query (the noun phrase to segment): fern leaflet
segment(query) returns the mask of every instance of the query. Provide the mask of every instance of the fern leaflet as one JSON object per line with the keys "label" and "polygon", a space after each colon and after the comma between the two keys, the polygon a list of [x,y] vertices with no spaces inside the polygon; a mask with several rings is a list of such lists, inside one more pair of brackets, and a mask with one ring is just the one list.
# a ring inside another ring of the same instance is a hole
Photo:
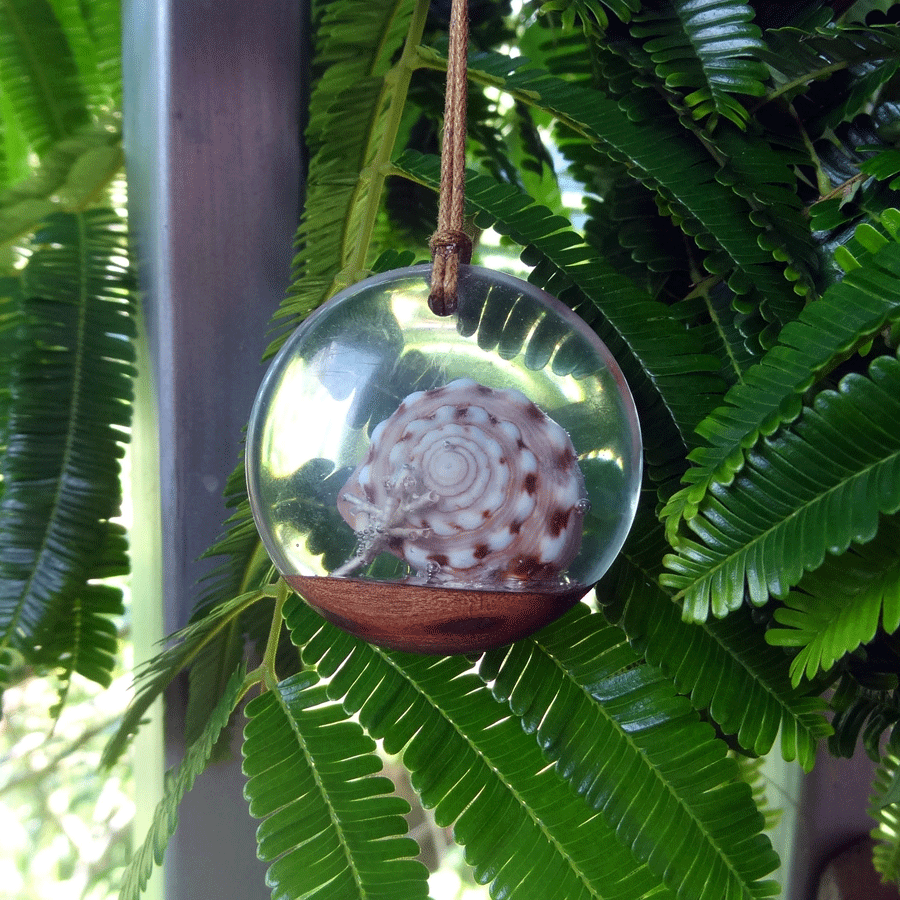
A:
{"label": "fern leaflet", "polygon": [[427,897],[427,870],[415,859],[420,847],[406,836],[408,804],[394,794],[391,780],[374,775],[383,768],[374,743],[335,703],[328,703],[326,692],[314,672],[302,672],[274,686],[247,704],[243,771],[248,777],[245,791],[251,814],[264,820],[257,830],[258,856],[271,864],[266,877],[275,897],[334,898],[367,900],[378,896],[405,900]]}
{"label": "fern leaflet", "polygon": [[477,881],[491,884],[494,896],[509,896],[514,889],[517,900],[546,900],[548,884],[569,900],[631,900],[638,895],[670,900],[677,896],[618,839],[614,831],[548,765],[533,737],[525,734],[505,703],[496,701],[463,657],[429,658],[380,650],[341,632],[323,621],[296,597],[284,608],[287,620],[306,666],[314,667],[327,683],[328,696],[341,699],[348,715],[356,714],[370,736],[383,740],[386,752],[400,753],[425,808],[433,808],[438,826],[454,825],[454,840],[463,845]]}
{"label": "fern leaflet", "polygon": [[695,118],[701,120],[715,114],[725,117],[741,128],[745,128],[749,119],[749,112],[734,95],[763,96],[767,70],[756,56],[763,45],[759,28],[753,24],[753,10],[748,4],[734,0],[674,0],[671,13],[660,11],[644,11],[636,18],[631,28],[633,36],[643,40],[643,48],[655,63],[657,75],[670,87],[689,89],[685,101]]}
{"label": "fern leaflet", "polygon": [[768,629],[765,639],[772,645],[801,648],[790,664],[792,682],[796,687],[804,676],[810,680],[820,671],[828,671],[840,658],[873,639],[880,625],[887,634],[895,632],[900,624],[900,525],[894,517],[882,520],[877,537],[868,544],[853,547],[840,557],[828,557],[820,568],[807,574],[774,613],[775,622],[784,627]]}
{"label": "fern leaflet", "polygon": [[892,753],[887,753],[876,772],[873,785],[875,793],[871,800],[869,813],[877,824],[871,833],[873,838],[880,842],[873,850],[873,862],[876,869],[885,880],[900,884],[900,795],[897,790],[900,783],[900,757]]}
{"label": "fern leaflet", "polygon": [[212,751],[221,732],[227,723],[241,696],[244,683],[244,668],[238,668],[230,678],[228,685],[199,738],[189,747],[176,772],[167,779],[166,792],[155,811],[151,827],[140,849],[135,853],[125,871],[119,900],[137,900],[146,887],[155,864],[160,866],[167,845],[177,826],[177,811],[182,799],[208,764]]}
{"label": "fern leaflet", "polygon": [[778,343],[726,393],[724,403],[697,426],[697,433],[708,443],[691,451],[689,458],[694,464],[684,476],[684,486],[664,508],[668,538],[677,546],[681,539],[677,529],[684,518],[690,520],[715,484],[728,483],[744,464],[746,449],[754,446],[762,435],[771,433],[800,414],[801,397],[828,367],[880,332],[888,324],[900,320],[900,244],[895,241],[900,232],[900,212],[891,209],[883,217],[895,238],[882,243],[875,251],[859,256],[856,267],[840,282],[833,285],[780,332]]}
{"label": "fern leaflet", "polygon": [[[676,695],[672,682],[650,666],[643,665],[623,643],[621,632],[580,606],[533,637],[485,656],[480,670],[496,698],[506,701],[561,774],[590,805],[597,808],[623,841],[682,897],[769,897],[773,884],[758,880],[777,866],[777,858],[760,832],[763,822],[746,784],[737,784],[737,768],[709,727],[701,723],[686,700]],[[641,766],[623,761],[638,750]],[[642,810],[653,808],[651,817]]]}
{"label": "fern leaflet", "polygon": [[780,734],[782,756],[788,761],[796,759],[808,771],[812,769],[820,740],[832,732],[822,714],[826,704],[807,690],[793,690],[785,672],[783,653],[766,643],[747,610],[738,610],[722,620],[710,619],[702,623],[683,622],[680,608],[657,582],[666,545],[661,526],[645,509],[639,513],[629,539],[612,567],[597,586],[596,593],[606,616],[625,631],[638,652],[672,679],[679,691],[689,696],[695,708],[707,712],[726,734],[735,735],[740,746],[758,755],[767,754]]}
{"label": "fern leaflet", "polygon": [[[761,445],[748,456],[746,466],[730,485],[714,484],[698,514],[688,523],[700,540],[685,540],[665,562],[670,571],[660,580],[677,591],[687,619],[702,622],[711,613],[720,617],[742,605],[747,589],[751,603],[762,605],[772,596],[783,597],[805,572],[821,566],[826,553],[842,553],[851,542],[868,543],[876,534],[880,513],[894,513],[900,506],[900,435],[894,425],[900,416],[900,361],[883,355],[872,363],[868,377],[852,374],[842,380],[837,391],[822,391],[792,426]],[[810,471],[810,460],[816,460],[816,471]]]}

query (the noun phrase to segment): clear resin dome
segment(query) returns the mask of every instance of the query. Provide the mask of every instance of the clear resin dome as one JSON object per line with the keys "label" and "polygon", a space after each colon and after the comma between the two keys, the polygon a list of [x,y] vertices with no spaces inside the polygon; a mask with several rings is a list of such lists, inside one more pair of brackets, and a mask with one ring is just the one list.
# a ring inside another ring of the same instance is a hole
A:
{"label": "clear resin dome", "polygon": [[[492,632],[494,619],[484,600],[514,593],[539,606],[546,597],[547,622],[582,597],[607,569],[621,547],[635,514],[641,475],[640,433],[635,408],[621,372],[604,344],[580,318],[551,295],[517,278],[471,265],[460,268],[458,313],[441,318],[428,308],[430,265],[385,272],[341,292],[302,323],[273,361],[254,404],[247,441],[247,479],[253,513],[264,544],[280,573],[328,618],[355,631],[353,617],[317,601],[315,579],[327,579],[329,596],[378,605],[377,585],[393,586],[384,596],[401,620],[412,612],[411,598],[466,606],[449,633]],[[416,642],[374,636],[375,642],[417,650]],[[447,653],[446,640],[424,649]]]}

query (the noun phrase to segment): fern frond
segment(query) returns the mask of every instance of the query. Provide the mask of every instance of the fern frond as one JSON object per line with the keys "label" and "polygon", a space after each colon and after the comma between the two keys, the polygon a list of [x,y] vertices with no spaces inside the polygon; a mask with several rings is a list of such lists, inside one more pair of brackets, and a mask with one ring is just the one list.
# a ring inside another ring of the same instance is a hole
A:
{"label": "fern frond", "polygon": [[590,805],[600,810],[610,827],[671,887],[684,898],[771,896],[773,885],[758,880],[777,867],[778,861],[762,831],[763,820],[747,785],[739,783],[737,768],[709,726],[701,723],[687,700],[675,694],[673,683],[651,666],[643,665],[623,641],[623,634],[583,607],[577,609],[529,639],[486,655],[480,669],[496,698],[506,702],[560,773]]}
{"label": "fern frond", "polygon": [[[73,592],[70,603],[35,639],[34,660],[40,666],[57,670],[61,688],[61,708],[68,691],[72,674],[76,673],[105,687],[110,686],[117,659],[118,635],[117,619],[125,613],[121,589],[110,584],[88,583]],[[128,544],[125,529],[117,523],[107,523],[99,538],[96,552],[97,558],[116,562],[112,575],[128,571]]]}
{"label": "fern frond", "polygon": [[[234,598],[264,589],[272,580],[274,569],[262,544],[251,513],[247,495],[245,470],[242,459],[226,483],[224,494],[226,508],[235,510],[225,523],[223,535],[203,554],[203,558],[215,561],[214,568],[201,579],[199,593],[191,615],[191,624],[199,623]],[[210,713],[220,698],[230,672],[245,658],[247,638],[253,639],[252,632],[267,628],[271,617],[271,605],[267,603],[251,604],[245,611],[230,618],[202,647],[189,663],[189,688],[185,722],[185,738],[190,741],[201,732]],[[151,692],[142,702],[154,699]],[[156,685],[161,691],[166,685],[161,682]]]}
{"label": "fern frond", "polygon": [[750,452],[743,470],[728,486],[716,482],[689,525],[700,540],[685,540],[665,562],[670,571],[661,581],[677,591],[687,619],[703,622],[710,613],[720,617],[742,605],[747,591],[753,604],[765,604],[771,595],[782,598],[806,571],[820,567],[827,553],[841,553],[853,542],[866,543],[876,535],[879,513],[894,513],[900,506],[900,432],[895,428],[900,414],[900,360],[881,356],[872,363],[867,376],[849,374],[840,383],[838,391],[823,391],[792,425]]}
{"label": "fern frond", "polygon": [[806,574],[796,590],[792,590],[774,613],[774,619],[782,628],[772,627],[766,633],[766,640],[772,645],[801,648],[791,663],[791,681],[796,687],[804,676],[810,680],[820,671],[828,671],[837,660],[873,639],[880,625],[886,634],[893,634],[900,625],[900,526],[895,517],[882,519],[877,536],[870,543],[852,547],[840,557],[828,557],[820,568]]}
{"label": "fern frond", "polygon": [[[800,414],[801,397],[826,370],[900,317],[900,245],[895,238],[858,259],[858,266],[802,311],[796,321],[787,324],[779,335],[778,343],[729,390],[722,405],[697,426],[697,433],[708,445],[693,449],[688,458],[695,464],[684,475],[684,487],[670,500],[664,511],[669,539],[677,546],[680,540],[678,529],[681,521],[691,519],[716,482],[727,483],[743,466],[747,449],[756,445],[762,435],[771,433]],[[896,236],[900,221],[900,214],[892,210],[884,216]]]}
{"label": "fern frond", "polygon": [[97,200],[122,167],[124,161],[120,134],[101,125],[83,130],[51,145],[34,171],[22,182],[0,193],[0,245],[11,243],[33,232],[45,218],[55,212],[78,212]]}
{"label": "fern frond", "polygon": [[136,696],[123,717],[116,732],[105,747],[101,763],[105,768],[113,765],[125,749],[131,736],[136,732],[147,710],[179,673],[197,659],[203,648],[231,626],[234,620],[255,604],[264,599],[265,595],[260,590],[237,596],[219,606],[205,617],[193,623],[171,636],[171,646],[146,663],[136,676]]}
{"label": "fern frond", "polygon": [[129,273],[122,265],[124,252],[121,220],[111,211],[97,210],[81,214],[57,214],[35,235],[35,249],[19,279],[18,292],[21,314],[11,372],[6,446],[0,461],[0,477],[4,483],[0,514],[0,642],[29,656],[39,635],[70,614],[71,599],[93,581],[128,571],[115,542],[107,541],[110,520],[117,516],[120,499],[119,464],[131,410],[133,312]]}
{"label": "fern frond", "polygon": [[121,70],[122,41],[121,28],[121,0],[92,0],[87,4],[79,0],[49,0],[57,20],[70,48],[80,83],[86,95],[88,106],[94,114],[107,114],[121,108],[122,75]]}
{"label": "fern frond", "polygon": [[89,122],[87,98],[81,83],[71,48],[48,0],[6,0],[0,7],[0,83],[13,108],[34,152],[41,155],[55,142],[65,138]]}
{"label": "fern frond", "polygon": [[760,29],[753,22],[753,9],[739,0],[674,0],[671,11],[643,11],[632,23],[631,34],[643,42],[643,49],[652,58],[658,76],[668,87],[684,89],[687,93],[683,99],[696,119],[701,120],[713,115],[724,116],[740,128],[745,128],[749,119],[749,112],[734,95],[763,96],[767,69],[756,57],[763,46]]}
{"label": "fern frond", "polygon": [[[757,227],[743,198],[718,181],[719,169],[703,146],[682,127],[674,115],[632,121],[619,107],[616,102],[595,90],[554,77],[537,68],[531,68],[521,58],[511,59],[498,54],[479,54],[470,61],[470,77],[510,93],[514,98],[538,107],[557,118],[564,125],[589,139],[599,153],[630,168],[631,174],[659,194],[661,204],[689,235],[703,233],[704,248],[713,256],[721,253],[741,276],[733,280],[736,291],[758,291],[768,316],[782,324],[793,319],[802,307],[800,293],[787,278],[780,253],[783,243],[776,232],[770,232],[765,223]],[[748,228],[758,239],[748,241]]]}
{"label": "fern frond", "polygon": [[166,847],[177,826],[179,805],[198,777],[206,768],[214,746],[241,697],[245,674],[243,668],[239,668],[231,675],[227,687],[201,735],[188,749],[175,773],[168,773],[165,794],[155,810],[152,825],[142,845],[132,858],[124,873],[119,900],[137,900],[145,889],[155,864],[161,865]]}
{"label": "fern frond", "polygon": [[[814,137],[827,128],[835,128],[841,122],[851,120],[891,77],[897,71],[897,58],[900,51],[900,28],[893,26],[864,27],[832,24],[826,28],[812,29],[786,28],[769,30],[765,35],[766,45],[758,51],[759,58],[768,66],[775,86],[769,93],[769,99],[782,96],[788,99],[806,91],[814,82],[823,81],[823,89],[828,92],[828,105],[823,115],[809,121],[807,125]],[[833,79],[834,73],[841,73],[841,80]]]}
{"label": "fern frond", "polygon": [[[329,697],[340,698],[348,715],[355,715],[372,738],[383,739],[386,752],[401,753],[415,789],[441,828],[453,824],[455,841],[463,845],[477,881],[491,884],[493,896],[513,896],[520,900],[546,900],[549,884],[557,896],[573,900],[631,900],[638,895],[670,900],[676,896],[617,836],[598,813],[575,794],[548,764],[533,737],[526,735],[506,704],[497,702],[463,657],[417,657],[372,647],[322,621],[304,602],[292,597],[285,608],[286,618],[305,665],[316,669],[326,682]],[[638,797],[636,815],[653,813]],[[547,687],[553,692],[562,688],[562,681]]]}
{"label": "fern frond", "polygon": [[878,823],[870,835],[880,843],[873,848],[873,861],[875,868],[882,876],[884,880],[900,884],[900,794],[897,789],[900,784],[900,757],[892,753],[888,753],[883,757],[873,782],[874,793],[870,800],[869,815]]}
{"label": "fern frond", "polygon": [[245,789],[251,815],[264,820],[257,830],[258,856],[270,864],[266,880],[276,897],[360,898],[387,897],[403,900],[428,897],[427,869],[415,859],[420,847],[406,836],[407,824],[402,816],[410,810],[406,801],[394,795],[391,780],[375,775],[383,768],[375,745],[336,703],[329,703],[326,692],[315,673],[304,672],[275,685],[247,705],[243,770],[248,779]]}
{"label": "fern frond", "polygon": [[754,801],[764,818],[767,833],[777,827],[781,821],[784,811],[782,807],[772,804],[767,793],[767,787],[771,782],[764,772],[766,761],[765,757],[751,758],[735,753],[733,757],[737,765],[739,778],[750,786]]}
{"label": "fern frond", "polygon": [[783,653],[767,644],[748,610],[739,610],[724,619],[709,619],[702,623],[683,622],[680,608],[658,582],[666,546],[661,525],[645,510],[641,510],[621,553],[595,590],[605,615],[625,631],[635,648],[645,659],[672,678],[679,691],[689,697],[696,709],[707,712],[725,734],[735,735],[740,746],[758,755],[767,754],[781,733],[781,753],[786,760],[797,760],[808,771],[813,767],[819,742],[832,732],[823,715],[826,704],[807,690],[792,689],[787,673],[787,663]]}
{"label": "fern frond", "polygon": [[[292,286],[277,315],[301,319],[338,290],[367,275],[365,254],[374,216],[367,223],[364,209],[377,209],[380,203],[378,183],[360,175],[383,156],[385,163],[392,149],[404,97],[397,92],[406,88],[412,69],[407,55],[392,66],[394,57],[411,25],[416,7],[415,26],[407,41],[418,43],[428,6],[419,0],[398,0],[378,5],[364,0],[341,0],[327,5],[317,31],[316,65],[323,73],[314,86],[310,101],[307,142],[311,156],[302,220],[297,233]],[[278,338],[266,352],[273,353],[281,342]]]}

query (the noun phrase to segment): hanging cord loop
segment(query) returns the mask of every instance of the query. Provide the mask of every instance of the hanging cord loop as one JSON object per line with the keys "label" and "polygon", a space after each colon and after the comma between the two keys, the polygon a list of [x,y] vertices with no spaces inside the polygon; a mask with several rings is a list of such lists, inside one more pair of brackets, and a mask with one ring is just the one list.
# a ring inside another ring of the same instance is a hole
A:
{"label": "hanging cord loop", "polygon": [[473,243],[463,229],[464,216],[465,160],[467,93],[468,0],[453,0],[450,23],[443,140],[437,229],[430,241],[433,264],[429,308],[437,315],[446,316],[455,312],[457,307],[457,286],[459,265],[470,263]]}

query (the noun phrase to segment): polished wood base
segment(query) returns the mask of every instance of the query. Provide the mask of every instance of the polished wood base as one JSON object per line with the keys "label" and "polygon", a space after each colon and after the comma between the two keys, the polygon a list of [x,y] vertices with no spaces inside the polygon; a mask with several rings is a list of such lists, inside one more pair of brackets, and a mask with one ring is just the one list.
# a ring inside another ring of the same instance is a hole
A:
{"label": "polished wood base", "polygon": [[542,628],[572,608],[590,589],[582,585],[566,586],[543,593],[530,591],[482,591],[340,577],[286,576],[286,581],[326,620],[346,631],[376,645],[405,651],[438,655],[480,652],[509,644]]}

